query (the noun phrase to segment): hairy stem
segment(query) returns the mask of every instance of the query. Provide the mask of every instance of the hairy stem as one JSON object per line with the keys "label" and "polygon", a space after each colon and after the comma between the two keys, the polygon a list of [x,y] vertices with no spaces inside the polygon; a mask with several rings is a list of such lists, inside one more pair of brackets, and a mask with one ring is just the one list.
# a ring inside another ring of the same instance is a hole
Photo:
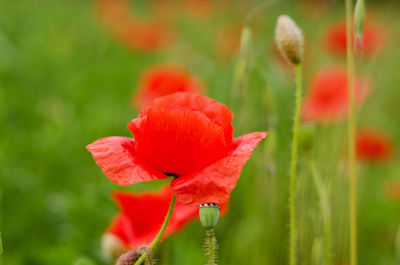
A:
{"label": "hairy stem", "polygon": [[289,265],[296,265],[296,240],[295,217],[295,185],[296,173],[297,157],[298,135],[301,105],[302,91],[302,67],[301,63],[296,65],[296,97],[293,128],[292,148],[290,168],[289,193]]}
{"label": "hairy stem", "polygon": [[349,170],[349,211],[350,233],[350,265],[357,265],[357,220],[356,208],[357,210],[356,201],[356,188],[357,184],[356,173],[355,142],[354,138],[355,132],[355,114],[354,91],[355,62],[352,42],[353,38],[352,21],[353,23],[352,14],[352,0],[345,0],[346,8],[346,26],[347,48],[347,58],[348,92],[348,148]]}
{"label": "hairy stem", "polygon": [[208,229],[206,233],[206,239],[205,243],[207,250],[206,254],[208,257],[208,261],[207,265],[217,265],[217,250],[218,246],[217,241],[215,235],[214,229]]}
{"label": "hairy stem", "polygon": [[[151,244],[149,248],[149,251],[151,251],[155,248],[162,238],[163,235],[167,227],[173,212],[174,207],[176,202],[176,200],[175,196],[172,196],[171,202],[168,211],[161,228],[160,229],[156,237]],[[141,264],[147,259],[148,255],[145,251],[141,256],[136,262],[135,265],[139,265]]]}
{"label": "hairy stem", "polygon": [[331,258],[332,254],[331,245],[331,213],[328,192],[328,190],[324,184],[323,184],[319,173],[315,167],[313,160],[310,157],[309,162],[309,166],[316,188],[318,194],[320,210],[321,211],[323,227],[324,239],[325,255],[325,265],[331,265]]}

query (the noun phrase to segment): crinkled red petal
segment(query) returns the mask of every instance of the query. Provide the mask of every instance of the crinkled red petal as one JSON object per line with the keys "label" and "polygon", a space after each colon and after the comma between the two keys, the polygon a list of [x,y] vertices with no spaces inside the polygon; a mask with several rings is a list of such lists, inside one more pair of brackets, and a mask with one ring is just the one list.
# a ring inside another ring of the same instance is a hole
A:
{"label": "crinkled red petal", "polygon": [[100,139],[87,146],[88,151],[92,153],[93,157],[97,164],[103,171],[110,180],[122,186],[125,186],[139,182],[161,179],[166,178],[167,176],[153,169],[142,163],[138,158],[136,154],[134,139],[114,136]]}
{"label": "crinkled red petal", "polygon": [[211,202],[221,204],[228,200],[231,192],[236,185],[237,180],[240,176],[243,167],[249,158],[256,145],[268,134],[264,132],[254,132],[234,139],[231,151],[224,157],[198,172],[179,177],[171,182],[171,187],[178,200],[185,205],[192,206],[197,206],[203,203],[209,203]]}
{"label": "crinkled red petal", "polygon": [[231,111],[225,105],[214,100],[210,98],[198,94],[186,92],[179,92],[173,94],[158,98],[151,104],[154,106],[161,107],[170,110],[187,110],[196,111],[200,112],[209,118],[211,122],[212,122],[223,128],[227,145],[230,145],[233,135],[233,129],[232,125],[233,115]]}
{"label": "crinkled red petal", "polygon": [[131,122],[128,127],[133,133],[135,137],[137,155],[149,166],[162,172],[180,175],[186,174],[202,168],[223,157],[229,149],[229,145],[225,144],[223,129],[214,123],[210,122],[209,118],[197,111],[185,110],[170,110],[163,108],[154,106],[143,109],[139,117]]}

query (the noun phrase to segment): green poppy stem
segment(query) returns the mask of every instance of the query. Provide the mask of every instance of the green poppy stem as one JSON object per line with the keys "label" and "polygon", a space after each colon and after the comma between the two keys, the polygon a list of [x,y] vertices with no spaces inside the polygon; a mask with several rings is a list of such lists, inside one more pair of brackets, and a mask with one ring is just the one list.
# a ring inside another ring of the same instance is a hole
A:
{"label": "green poppy stem", "polygon": [[289,191],[289,265],[296,265],[296,238],[295,215],[295,183],[296,175],[297,155],[298,143],[299,127],[301,106],[302,94],[302,67],[301,63],[296,65],[296,97],[293,128],[292,148],[290,168]]}
{"label": "green poppy stem", "polygon": [[206,245],[207,249],[208,261],[207,265],[217,265],[216,261],[217,259],[217,243],[214,230],[213,228],[209,229],[208,229],[206,233]]}
{"label": "green poppy stem", "polygon": [[[172,196],[171,202],[168,211],[161,228],[158,233],[156,237],[151,244],[149,248],[149,251],[153,251],[154,249],[158,244],[160,242],[165,231],[171,218],[176,201],[176,197],[174,196]],[[136,262],[134,265],[139,265],[143,263],[146,259],[148,255],[147,254],[146,252],[141,255],[141,256]]]}
{"label": "green poppy stem", "polygon": [[352,16],[353,12],[352,9],[352,0],[345,0],[346,8],[346,22],[347,52],[348,97],[348,148],[349,170],[349,211],[350,233],[350,265],[357,265],[357,216],[356,212],[357,208],[356,203],[357,193],[356,187],[357,185],[355,149],[355,114],[354,89],[355,63],[352,40],[353,40],[353,29],[352,25],[353,21]]}

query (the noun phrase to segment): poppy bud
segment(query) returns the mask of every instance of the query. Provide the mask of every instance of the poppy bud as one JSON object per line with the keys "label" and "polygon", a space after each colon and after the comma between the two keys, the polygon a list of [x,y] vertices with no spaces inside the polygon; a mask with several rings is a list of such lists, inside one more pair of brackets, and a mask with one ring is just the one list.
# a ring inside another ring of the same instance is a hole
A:
{"label": "poppy bud", "polygon": [[363,33],[365,18],[365,4],[364,0],[357,0],[355,7],[354,16],[354,24],[355,34],[358,35],[362,35]]}
{"label": "poppy bud", "polygon": [[309,153],[312,151],[315,139],[315,126],[312,124],[301,124],[299,128],[299,145],[302,150],[307,153]]}
{"label": "poppy bud", "polygon": [[276,28],[275,33],[275,38],[277,46],[280,51],[289,62],[296,65],[300,63],[302,59],[303,52],[304,38],[302,32],[296,24],[290,17],[285,15],[281,15],[278,19]]}
{"label": "poppy bud", "polygon": [[120,256],[124,251],[125,247],[122,241],[117,237],[112,234],[108,233],[107,233],[103,235],[101,243],[101,246],[103,254],[106,258],[110,260],[114,260]]}
{"label": "poppy bud", "polygon": [[215,203],[204,203],[206,204],[201,204],[199,207],[199,215],[202,226],[208,229],[215,227],[218,222],[219,219],[220,209],[219,205]]}
{"label": "poppy bud", "polygon": [[357,0],[355,7],[354,16],[354,20],[355,40],[354,44],[356,52],[357,53],[359,53],[363,48],[363,34],[365,18],[365,5],[364,0]]}
{"label": "poppy bud", "polygon": [[140,255],[139,254],[136,250],[129,250],[121,255],[118,259],[116,263],[116,265],[134,265],[137,260],[138,260]]}

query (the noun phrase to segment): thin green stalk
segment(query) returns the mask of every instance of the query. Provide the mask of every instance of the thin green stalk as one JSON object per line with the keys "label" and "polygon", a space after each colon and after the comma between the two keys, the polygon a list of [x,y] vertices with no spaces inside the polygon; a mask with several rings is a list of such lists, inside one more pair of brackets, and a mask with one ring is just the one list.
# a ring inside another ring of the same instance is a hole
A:
{"label": "thin green stalk", "polygon": [[296,97],[293,128],[292,148],[290,169],[289,192],[289,265],[296,265],[296,240],[295,217],[295,186],[296,172],[297,158],[298,136],[299,126],[301,105],[302,91],[302,67],[301,63],[296,65]]}
{"label": "thin green stalk", "polygon": [[350,265],[357,265],[357,221],[356,208],[357,210],[356,201],[356,187],[357,185],[355,149],[355,114],[354,91],[355,62],[352,42],[353,38],[352,33],[352,25],[353,21],[352,16],[353,12],[352,4],[352,0],[346,0],[346,25],[347,47],[347,64],[348,86],[348,146],[349,168],[349,211],[350,233]]}
{"label": "thin green stalk", "polygon": [[217,265],[216,261],[217,259],[217,242],[215,236],[214,229],[208,229],[206,233],[206,243],[208,259],[208,264],[206,265]]}
{"label": "thin green stalk", "polygon": [[[174,196],[172,196],[171,202],[168,211],[161,228],[160,229],[156,237],[151,244],[149,248],[149,250],[150,252],[154,250],[154,249],[160,241],[167,227],[173,212],[174,207],[176,202],[176,197]],[[143,263],[146,259],[148,255],[146,254],[148,253],[144,252],[134,265],[139,265]]]}
{"label": "thin green stalk", "polygon": [[331,247],[331,213],[329,199],[328,194],[328,190],[322,182],[320,175],[315,167],[312,157],[309,160],[309,167],[315,184],[319,199],[319,204],[322,217],[323,228],[324,234],[325,259],[325,265],[331,265],[332,248]]}

